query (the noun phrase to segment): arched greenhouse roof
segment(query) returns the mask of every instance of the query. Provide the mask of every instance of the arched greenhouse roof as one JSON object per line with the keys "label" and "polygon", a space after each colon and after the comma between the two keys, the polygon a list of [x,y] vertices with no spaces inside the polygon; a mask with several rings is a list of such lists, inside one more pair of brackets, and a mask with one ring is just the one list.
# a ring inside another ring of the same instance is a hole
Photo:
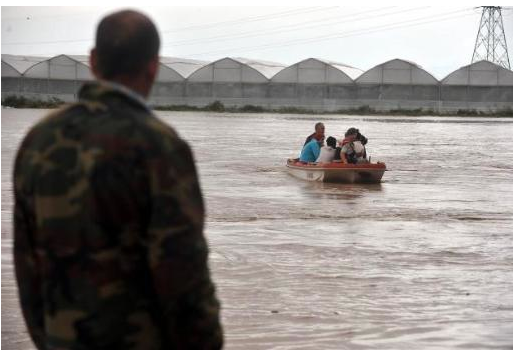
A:
{"label": "arched greenhouse roof", "polygon": [[182,80],[190,76],[194,72],[204,66],[210,62],[197,60],[179,58],[171,57],[160,57],[159,60],[162,66],[166,67],[175,72],[182,77]]}
{"label": "arched greenhouse roof", "polygon": [[355,82],[362,84],[386,84],[409,85],[437,85],[439,82],[433,75],[425,70],[416,63],[400,59],[394,59],[378,65],[370,69],[357,78]]}
{"label": "arched greenhouse roof", "polygon": [[268,82],[268,78],[260,71],[254,67],[238,59],[230,58],[227,57],[211,63],[197,70],[189,76],[188,81],[193,82],[213,82],[236,83],[264,83]]}
{"label": "arched greenhouse roof", "polygon": [[89,67],[90,67],[90,64],[89,55],[65,55],[72,59],[81,63]]}
{"label": "arched greenhouse roof", "polygon": [[48,79],[69,80],[92,80],[93,77],[87,64],[79,60],[67,55],[59,55],[36,64],[27,70],[24,74],[25,77],[30,78]]}
{"label": "arched greenhouse roof", "polygon": [[327,60],[325,60],[317,58],[317,60],[318,60],[338,69],[354,80],[364,72],[360,69],[346,64]]}
{"label": "arched greenhouse roof", "polygon": [[287,67],[286,65],[281,63],[269,61],[251,59],[247,58],[237,57],[233,59],[243,64],[245,64],[253,68],[259,72],[263,75],[268,79],[270,79],[276,74],[280,71]]}
{"label": "arched greenhouse roof", "polygon": [[287,83],[320,84],[326,83],[331,84],[342,84],[353,83],[355,78],[363,72],[359,69],[345,64],[313,58],[309,58],[299,62],[291,66],[285,68],[276,74],[271,80],[272,82],[281,83]]}
{"label": "arched greenhouse roof", "polygon": [[513,71],[509,70],[491,62],[483,60],[460,68],[450,74],[442,80],[442,85],[459,85],[482,86],[513,86]]}
{"label": "arched greenhouse roof", "polygon": [[21,77],[21,73],[19,72],[12,66],[8,63],[2,60],[1,71],[1,76],[4,77]]}
{"label": "arched greenhouse roof", "polygon": [[[15,55],[5,54],[1,55],[2,62],[4,62],[15,70],[21,75],[28,69],[36,64],[48,59],[48,57],[28,56]],[[4,76],[4,68],[3,70],[4,65],[2,65],[2,76]]]}
{"label": "arched greenhouse roof", "polygon": [[175,70],[161,63],[160,62],[158,73],[156,78],[156,82],[182,82],[186,79],[185,78]]}

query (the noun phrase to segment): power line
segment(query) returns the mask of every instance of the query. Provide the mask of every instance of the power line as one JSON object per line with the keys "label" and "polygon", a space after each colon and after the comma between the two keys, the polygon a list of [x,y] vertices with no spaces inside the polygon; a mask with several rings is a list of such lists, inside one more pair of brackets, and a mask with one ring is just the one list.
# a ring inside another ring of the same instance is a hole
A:
{"label": "power line", "polygon": [[[463,16],[456,16],[448,18],[415,23],[408,25],[403,25],[406,23],[432,18],[433,16],[418,18],[406,21],[402,21],[368,28],[359,29],[343,33],[339,33],[327,36],[319,36],[308,38],[298,39],[257,46],[252,46],[219,50],[192,54],[189,56],[203,56],[215,54],[219,54],[225,52],[232,52],[236,50],[250,51],[278,47],[294,46],[294,45],[312,42],[330,40],[365,34],[367,34],[378,31],[389,30],[408,27],[442,21],[476,14],[471,13]],[[445,16],[461,12],[467,12],[472,9],[462,10],[454,11],[438,15],[435,16],[437,17]],[[394,26],[396,27],[389,27]]]}
{"label": "power line", "polygon": [[334,6],[330,7],[312,7],[285,11],[273,13],[266,15],[255,16],[237,19],[236,20],[216,22],[207,24],[189,26],[170,30],[161,31],[161,33],[170,33],[178,31],[190,30],[194,30],[211,27],[229,25],[244,23],[267,20],[285,17],[298,15],[311,13],[321,11],[325,11],[337,8]]}
{"label": "power line", "polygon": [[92,39],[81,39],[61,40],[47,41],[27,42],[20,42],[6,43],[2,43],[2,46],[6,45],[7,46],[13,46],[34,45],[40,45],[53,44],[66,43],[91,42],[95,39],[90,38]]}
{"label": "power line", "polygon": [[[389,27],[395,25],[430,18],[430,17],[419,18],[412,20],[393,23],[367,28],[354,30],[344,33],[340,33],[335,35],[325,36],[320,36],[308,38],[291,40],[283,42],[278,42],[271,44],[249,47],[240,48],[241,49],[247,51],[254,51],[260,49],[264,49],[276,47],[283,47],[312,42],[329,40],[342,38],[375,32],[378,31],[412,26],[417,25],[415,23],[411,25],[401,25],[394,27]],[[228,51],[238,50],[239,48],[231,48],[233,49],[227,49],[195,54],[190,55],[192,56],[200,56],[220,53]],[[417,23],[419,24],[425,24],[440,21],[442,20],[437,20],[433,21]],[[454,13],[454,12],[443,14],[441,15],[446,15]],[[462,16],[447,18],[450,19],[457,18]],[[456,12],[462,12],[461,11],[454,11]]]}
{"label": "power line", "polygon": [[50,15],[38,15],[36,16],[30,15],[30,11],[31,7],[27,7],[23,9],[26,11],[27,15],[23,16],[18,16],[6,17],[2,16],[2,21],[25,21],[29,20],[33,21],[50,19],[57,18],[65,17],[67,18],[73,16],[80,16],[92,14],[98,14],[98,10],[90,11],[85,11],[69,13],[57,15],[56,14]]}
{"label": "power line", "polygon": [[[200,25],[183,27],[160,32],[163,33],[168,33],[186,30],[191,30],[227,25],[234,25],[239,23],[243,23],[259,21],[263,21],[276,18],[277,17],[282,17],[299,15],[321,11],[327,11],[336,7],[324,7],[320,8],[316,7],[308,7],[310,8],[305,8],[293,10],[277,12],[266,15],[254,16],[230,21],[218,22]],[[42,45],[51,44],[82,42],[92,42],[94,38],[90,38],[86,39],[80,39],[58,40],[23,42],[12,42],[2,43],[2,46]]]}
{"label": "power line", "polygon": [[[235,36],[232,35],[234,34],[216,36],[204,38],[184,40],[180,41],[170,42],[164,43],[164,45],[176,46],[183,45],[187,45],[191,42],[200,42],[212,40],[216,39],[231,38],[248,35],[257,36],[266,34],[266,32],[261,32],[255,33],[254,29],[252,31],[250,31],[239,33]],[[271,31],[267,33],[273,33],[275,30],[285,28],[301,26],[308,23],[318,23],[318,22],[336,18],[338,19],[347,17],[353,15],[358,15],[364,13],[368,13],[369,11],[365,11],[347,15],[339,16],[333,17],[333,16],[322,18],[316,20],[280,26],[266,29],[271,30]],[[381,11],[390,8],[390,7],[370,11],[370,12]]]}
{"label": "power line", "polygon": [[[342,35],[334,37],[328,38],[326,39],[335,39],[366,34],[383,31],[396,29],[405,28],[421,25],[432,23],[436,23],[448,20],[465,17],[472,16],[472,13],[468,13],[466,14],[458,15],[445,18],[441,18],[439,19],[426,21],[404,25],[399,24],[395,23],[387,24],[380,28],[379,27],[371,28],[364,30],[360,33],[356,33],[353,35]],[[411,22],[412,21],[407,21],[404,23]],[[308,42],[314,41],[313,39]],[[445,14],[443,15],[447,15],[450,13]]]}
{"label": "power line", "polygon": [[[333,25],[340,23],[342,18],[352,17],[364,14],[386,10],[391,7],[361,12],[340,16],[323,18],[313,21],[304,22],[299,24],[295,24],[282,26],[271,28],[268,31],[258,32],[251,31],[237,34],[236,36],[230,35],[217,36],[199,39],[186,40],[172,43],[165,43],[164,47],[173,47],[198,44],[212,40],[223,41],[233,40],[243,38],[261,36],[278,33],[279,34],[288,32]],[[420,8],[410,9],[364,17],[352,18],[343,22],[344,24],[359,21],[363,21],[380,17],[415,11],[426,8],[425,6]],[[308,26],[302,26],[306,23],[317,23],[322,21],[322,23]],[[324,22],[331,19],[336,19],[336,21]],[[279,32],[275,31],[279,29]]]}

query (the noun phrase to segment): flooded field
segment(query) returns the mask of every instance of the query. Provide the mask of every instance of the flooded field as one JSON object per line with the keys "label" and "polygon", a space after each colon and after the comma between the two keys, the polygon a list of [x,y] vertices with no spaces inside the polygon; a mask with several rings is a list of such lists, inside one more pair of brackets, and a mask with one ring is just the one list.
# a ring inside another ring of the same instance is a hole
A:
{"label": "flooded field", "polygon": [[[221,302],[226,349],[513,349],[513,157],[513,119],[489,118],[276,115],[270,114],[230,114],[159,112],[159,116],[174,127],[190,144],[195,154],[208,213],[206,233],[211,249],[210,264]],[[388,168],[381,185],[346,185],[303,182],[288,175],[285,166],[286,158],[298,155],[304,140],[318,120],[325,123],[326,135],[341,136],[348,127],[357,127],[369,140],[367,149],[373,161],[385,161]],[[12,261],[12,197],[11,172],[15,152],[24,134],[47,111],[2,109],[2,348],[7,349],[33,349],[24,326],[17,300]]]}

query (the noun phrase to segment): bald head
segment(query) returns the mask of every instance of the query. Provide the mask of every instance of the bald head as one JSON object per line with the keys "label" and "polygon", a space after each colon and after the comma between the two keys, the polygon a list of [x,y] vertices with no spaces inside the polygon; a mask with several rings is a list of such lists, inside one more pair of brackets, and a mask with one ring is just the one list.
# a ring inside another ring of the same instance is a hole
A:
{"label": "bald head", "polygon": [[141,73],[149,62],[158,58],[160,42],[159,36],[156,28],[152,21],[144,15],[138,12],[129,10],[114,13],[102,19],[97,29],[96,38],[96,48],[93,50],[96,57],[95,67],[97,75],[104,79],[109,80],[122,76],[135,76]]}

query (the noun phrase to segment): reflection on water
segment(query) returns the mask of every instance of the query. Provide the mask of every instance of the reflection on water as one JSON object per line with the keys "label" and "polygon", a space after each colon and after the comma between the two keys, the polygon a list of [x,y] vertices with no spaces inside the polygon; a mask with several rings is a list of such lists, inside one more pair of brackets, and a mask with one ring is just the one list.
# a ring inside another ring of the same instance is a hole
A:
{"label": "reflection on water", "polygon": [[[250,115],[195,113],[159,113],[163,119],[174,126],[190,142],[196,157],[208,213],[206,232],[211,248],[210,263],[221,301],[228,349],[455,349],[513,349],[513,251],[511,236],[513,229],[513,119],[413,117]],[[296,155],[316,121],[325,121],[327,135],[342,135],[348,127],[357,126],[369,140],[368,151],[374,161],[385,161],[390,171],[385,173],[382,184],[370,185],[308,183],[288,175],[285,170],[285,159]],[[12,246],[10,175],[14,152],[23,134],[42,114],[42,110],[2,110],[2,345],[7,349],[31,349],[16,300],[10,251]]]}
{"label": "reflection on water", "polygon": [[383,190],[382,184],[352,184],[330,183],[319,183],[307,183],[308,185],[300,187],[305,196],[309,196],[315,198],[339,199],[352,200],[362,197],[371,192],[378,192]]}

